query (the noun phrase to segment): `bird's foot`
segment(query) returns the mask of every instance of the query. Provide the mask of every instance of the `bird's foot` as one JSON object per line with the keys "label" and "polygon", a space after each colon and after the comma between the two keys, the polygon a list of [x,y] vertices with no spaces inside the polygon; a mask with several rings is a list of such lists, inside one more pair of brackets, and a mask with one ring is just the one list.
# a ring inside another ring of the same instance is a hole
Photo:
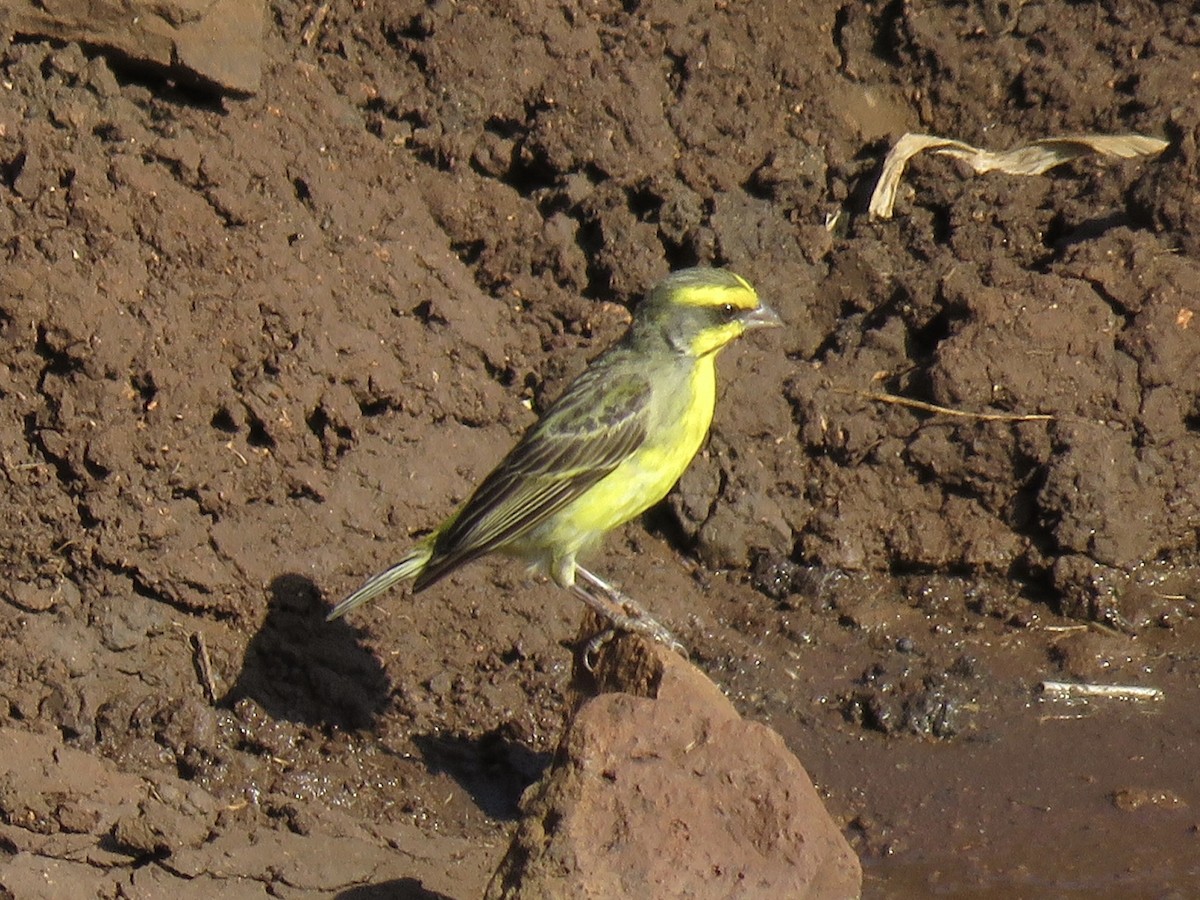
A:
{"label": "bird's foot", "polygon": [[594,671],[599,651],[620,632],[637,634],[647,639],[663,645],[686,658],[688,654],[686,647],[663,625],[644,613],[629,615],[620,615],[606,614],[610,625],[590,639],[584,649],[583,658],[584,667],[590,672]]}
{"label": "bird's foot", "polygon": [[572,586],[574,593],[586,604],[610,622],[609,626],[589,641],[584,653],[584,665],[591,672],[597,652],[620,631],[637,634],[661,644],[686,657],[687,651],[683,644],[664,626],[648,614],[640,604],[583,567],[577,567],[576,573],[584,584],[577,583]]}

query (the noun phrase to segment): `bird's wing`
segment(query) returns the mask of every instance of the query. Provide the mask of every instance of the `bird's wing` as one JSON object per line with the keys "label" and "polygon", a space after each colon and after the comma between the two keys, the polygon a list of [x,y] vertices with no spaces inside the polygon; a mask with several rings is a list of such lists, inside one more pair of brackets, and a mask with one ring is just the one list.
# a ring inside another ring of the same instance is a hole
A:
{"label": "bird's wing", "polygon": [[428,586],[454,568],[521,536],[575,499],[607,475],[641,446],[646,434],[651,385],[645,377],[635,373],[618,373],[605,366],[594,366],[581,375],[568,390],[526,434],[476,490],[452,522],[437,536],[432,557],[413,584],[415,591]]}

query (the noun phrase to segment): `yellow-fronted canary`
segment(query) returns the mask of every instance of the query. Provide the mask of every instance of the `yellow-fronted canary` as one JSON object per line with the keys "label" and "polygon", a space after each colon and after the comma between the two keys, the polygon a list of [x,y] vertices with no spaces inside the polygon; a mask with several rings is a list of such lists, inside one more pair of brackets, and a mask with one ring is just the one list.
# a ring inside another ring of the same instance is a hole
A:
{"label": "yellow-fronted canary", "polygon": [[720,350],[749,329],[782,323],[744,278],[720,268],[691,268],[673,273],[654,286],[636,310],[627,333],[592,363],[543,414],[476,489],[462,507],[388,569],[371,578],[332,609],[327,618],[335,619],[403,580],[412,579],[414,592],[425,589],[461,565],[495,550],[514,556],[571,591],[621,629],[637,631],[674,644],[670,634],[631,600],[578,563],[576,557],[599,542],[604,535],[662,500],[698,452],[710,427],[715,405],[715,358]]}

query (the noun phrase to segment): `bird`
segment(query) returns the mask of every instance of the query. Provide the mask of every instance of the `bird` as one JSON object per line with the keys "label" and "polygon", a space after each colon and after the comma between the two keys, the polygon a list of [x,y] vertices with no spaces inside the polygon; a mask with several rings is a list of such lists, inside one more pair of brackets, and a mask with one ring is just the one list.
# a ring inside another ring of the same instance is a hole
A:
{"label": "bird", "polygon": [[465,564],[494,551],[513,557],[572,593],[609,621],[608,637],[615,631],[633,631],[682,651],[674,636],[632,599],[579,563],[578,558],[597,546],[605,534],[661,502],[682,475],[704,443],[712,421],[716,399],[715,359],[721,350],[749,330],[783,324],[745,278],[721,267],[694,267],[673,272],[654,285],[635,309],[626,333],[598,356],[539,417],[456,512],[387,569],[373,576],[332,608],[326,618],[333,621],[407,579],[416,594]]}

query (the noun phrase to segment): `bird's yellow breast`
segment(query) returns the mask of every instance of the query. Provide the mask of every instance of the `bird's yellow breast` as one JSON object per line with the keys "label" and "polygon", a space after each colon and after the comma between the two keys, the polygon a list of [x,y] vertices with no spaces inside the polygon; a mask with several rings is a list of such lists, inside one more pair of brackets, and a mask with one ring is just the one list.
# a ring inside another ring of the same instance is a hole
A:
{"label": "bird's yellow breast", "polygon": [[684,472],[702,445],[711,424],[715,403],[715,358],[715,353],[697,360],[675,390],[664,384],[657,387],[655,401],[659,406],[652,415],[648,432],[642,446],[611,473],[538,528],[557,543],[559,557],[564,549],[572,553],[592,543],[608,531],[630,520],[663,499]]}

